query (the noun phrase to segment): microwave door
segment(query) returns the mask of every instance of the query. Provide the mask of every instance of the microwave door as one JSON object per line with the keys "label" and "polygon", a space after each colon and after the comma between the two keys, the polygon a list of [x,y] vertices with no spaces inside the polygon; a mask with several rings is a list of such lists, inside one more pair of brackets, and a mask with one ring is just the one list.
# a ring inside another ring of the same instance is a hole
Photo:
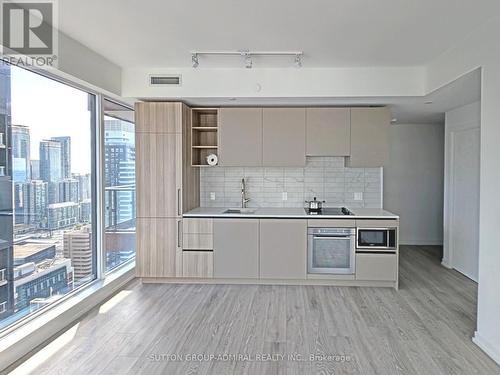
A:
{"label": "microwave door", "polygon": [[384,248],[388,246],[388,230],[370,229],[360,229],[358,233],[358,247]]}

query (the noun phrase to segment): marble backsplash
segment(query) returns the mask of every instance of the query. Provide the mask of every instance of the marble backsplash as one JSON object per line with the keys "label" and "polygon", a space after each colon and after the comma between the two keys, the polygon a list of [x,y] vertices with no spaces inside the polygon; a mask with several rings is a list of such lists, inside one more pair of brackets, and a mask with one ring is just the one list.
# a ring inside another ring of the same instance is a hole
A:
{"label": "marble backsplash", "polygon": [[[336,207],[340,206],[382,208],[382,168],[346,168],[344,157],[308,157],[304,168],[276,167],[269,168],[261,167],[221,167],[201,168],[200,183],[200,206],[205,207],[239,207],[241,203],[241,179],[245,177],[247,197],[251,199],[248,203],[247,207],[304,207],[304,200],[310,200],[316,197],[320,200],[326,200],[325,207]],[[288,199],[283,200],[284,191]]]}

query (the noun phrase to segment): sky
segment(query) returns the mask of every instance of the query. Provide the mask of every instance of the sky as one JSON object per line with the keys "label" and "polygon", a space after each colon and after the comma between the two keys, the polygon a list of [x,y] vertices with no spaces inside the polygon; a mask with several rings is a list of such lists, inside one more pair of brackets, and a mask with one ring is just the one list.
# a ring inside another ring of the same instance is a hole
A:
{"label": "sky", "polygon": [[39,159],[39,141],[57,136],[71,136],[71,155],[72,173],[90,173],[91,169],[91,114],[88,110],[88,93],[63,84],[18,67],[11,66],[11,106],[12,124],[30,126],[30,147],[31,159]]}

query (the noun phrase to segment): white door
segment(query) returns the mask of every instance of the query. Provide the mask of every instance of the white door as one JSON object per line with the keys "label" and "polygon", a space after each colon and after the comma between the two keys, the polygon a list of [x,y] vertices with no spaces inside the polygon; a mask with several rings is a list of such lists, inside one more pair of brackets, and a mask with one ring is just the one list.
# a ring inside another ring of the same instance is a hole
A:
{"label": "white door", "polygon": [[478,278],[479,236],[479,200],[480,156],[480,128],[471,128],[453,131],[451,135],[452,139],[451,180],[451,231],[451,266],[476,282]]}

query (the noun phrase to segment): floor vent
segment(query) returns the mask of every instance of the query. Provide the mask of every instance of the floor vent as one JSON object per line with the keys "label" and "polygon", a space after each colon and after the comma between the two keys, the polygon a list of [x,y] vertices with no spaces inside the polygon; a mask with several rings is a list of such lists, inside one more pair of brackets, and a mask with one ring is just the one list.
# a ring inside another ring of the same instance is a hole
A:
{"label": "floor vent", "polygon": [[150,85],[153,86],[180,86],[181,84],[181,75],[150,75]]}

